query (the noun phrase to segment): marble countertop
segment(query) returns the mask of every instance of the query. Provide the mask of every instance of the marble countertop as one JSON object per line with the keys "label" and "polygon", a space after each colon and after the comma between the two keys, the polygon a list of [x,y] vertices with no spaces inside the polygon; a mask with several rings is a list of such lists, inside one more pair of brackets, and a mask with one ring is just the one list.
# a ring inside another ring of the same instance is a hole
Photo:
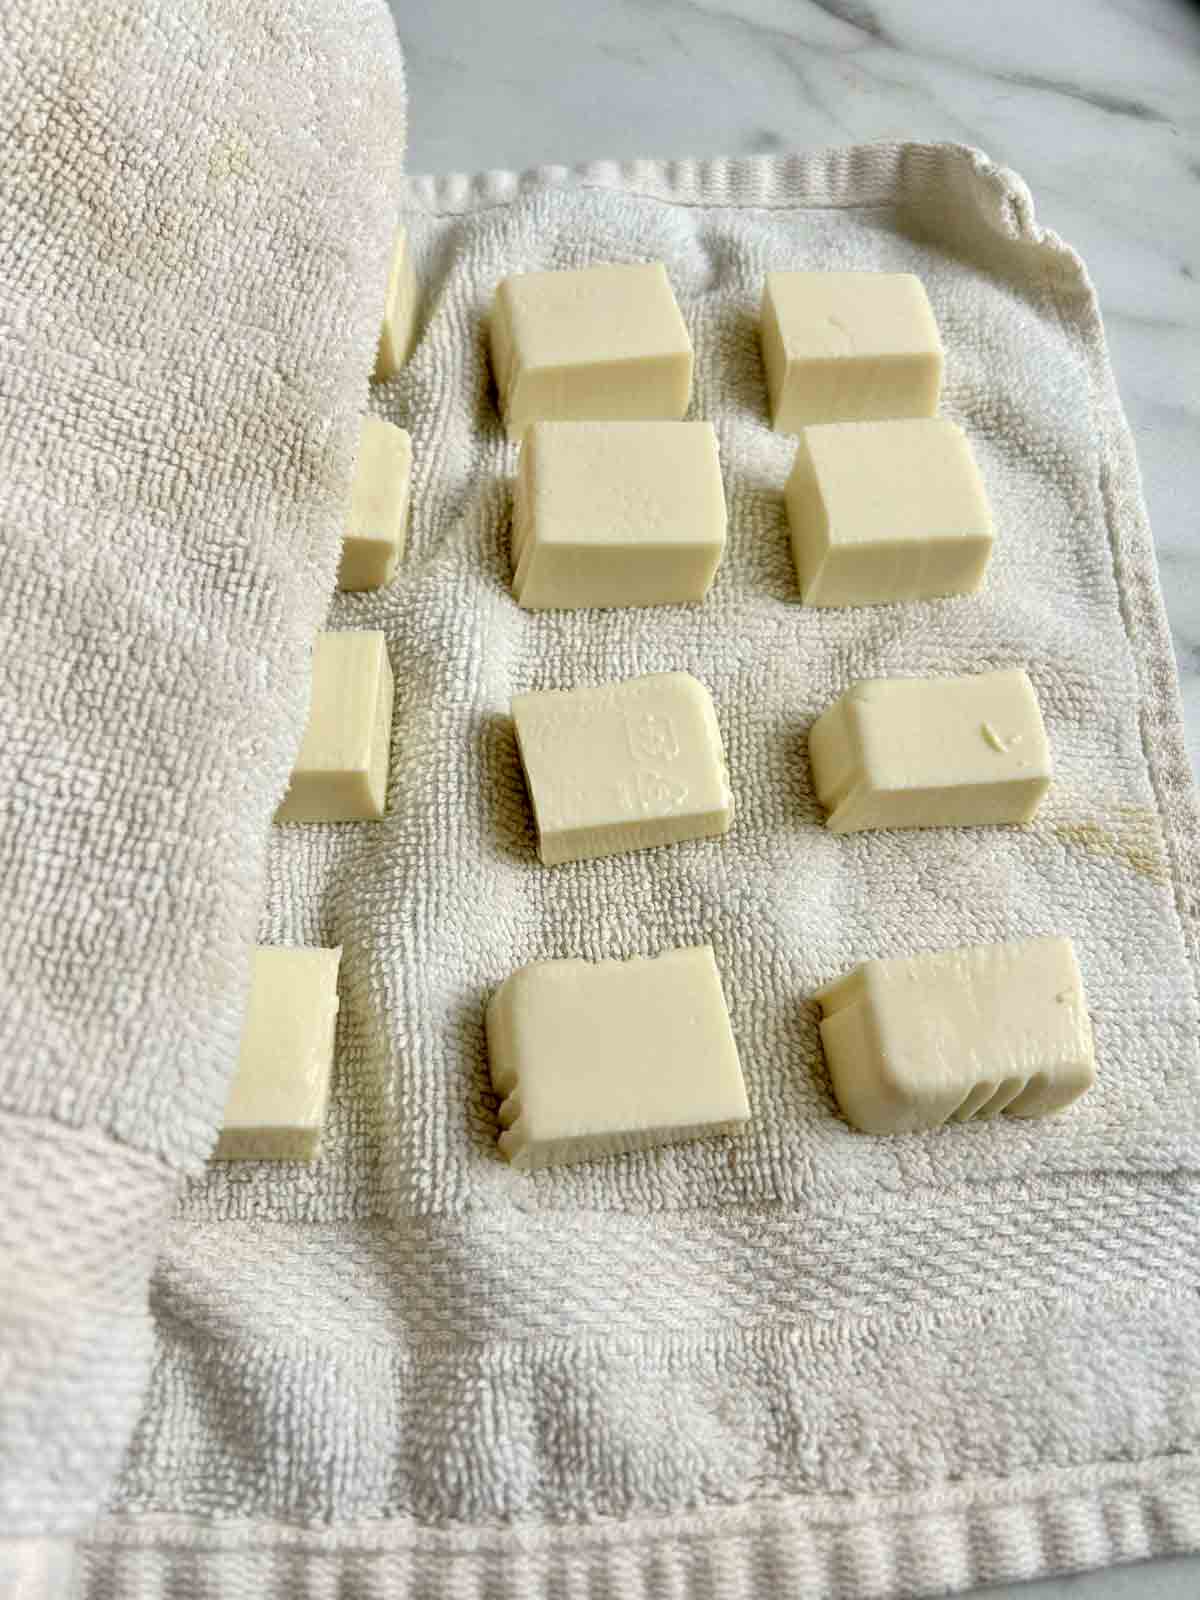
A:
{"label": "marble countertop", "polygon": [[[1200,774],[1200,322],[1200,5],[1179,0],[1007,0],[1003,7],[947,0],[602,0],[556,5],[543,0],[391,0],[409,66],[409,171],[440,172],[641,157],[695,157],[784,151],[882,139],[952,140],[975,145],[1021,174],[1033,190],[1039,216],[1083,254],[1098,289],[1123,402],[1135,434],[1178,660],[1193,768]],[[1182,1600],[1200,1593],[1200,1556],[987,1592],[998,1600]]]}
{"label": "marble countertop", "polygon": [[951,140],[973,144],[1023,175],[1033,191],[1040,218],[1081,251],[1099,291],[1121,395],[1135,434],[1178,659],[1193,768],[1200,774],[1200,516],[1187,486],[1200,486],[1200,5],[1179,0],[1007,0],[1003,7],[929,0],[589,0],[586,5],[552,5],[543,0],[391,0],[408,61],[410,98],[409,171],[448,172],[615,158],[738,155],[892,138]]}

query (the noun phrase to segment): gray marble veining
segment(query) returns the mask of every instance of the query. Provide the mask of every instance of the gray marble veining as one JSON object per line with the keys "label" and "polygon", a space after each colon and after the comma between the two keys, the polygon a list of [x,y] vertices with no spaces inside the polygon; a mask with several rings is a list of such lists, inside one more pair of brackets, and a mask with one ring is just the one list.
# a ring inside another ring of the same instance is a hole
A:
{"label": "gray marble veining", "polygon": [[487,6],[473,0],[392,0],[410,69],[410,171],[445,171],[576,162],[602,157],[737,155],[888,138],[953,139],[976,145],[1023,175],[1033,190],[1040,218],[1082,252],[1099,290],[1121,394],[1136,437],[1178,657],[1192,765],[1200,772],[1200,48],[1200,5],[1183,0],[928,0],[591,0],[585,5],[518,0]]}
{"label": "gray marble veining", "polygon": [[[556,5],[545,0],[391,0],[407,55],[410,83],[410,171],[439,172],[640,157],[738,155],[892,138],[962,140],[1017,170],[1031,184],[1040,218],[1076,247],[1088,263],[1099,293],[1122,397],[1136,437],[1179,666],[1192,764],[1200,772],[1200,9],[1187,0],[795,0],[594,0]],[[998,1600],[1182,1600],[1200,1593],[1200,1556],[986,1592]]]}

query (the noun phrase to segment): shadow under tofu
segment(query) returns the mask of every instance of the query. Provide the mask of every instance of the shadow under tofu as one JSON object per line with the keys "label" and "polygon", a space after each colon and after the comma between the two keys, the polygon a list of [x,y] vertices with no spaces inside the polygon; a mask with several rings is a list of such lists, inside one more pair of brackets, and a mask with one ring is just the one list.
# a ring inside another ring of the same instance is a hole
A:
{"label": "shadow under tofu", "polygon": [[720,391],[719,404],[723,414],[743,415],[770,430],[771,420],[766,374],[761,355],[758,308],[750,309],[738,306],[729,309],[709,336],[718,338],[725,347],[719,373]]}
{"label": "shadow under tofu", "polygon": [[482,792],[493,850],[500,858],[526,865],[538,863],[536,827],[512,717],[497,713],[484,713],[478,718],[482,773]]}
{"label": "shadow under tofu", "polygon": [[463,1124],[472,1150],[492,1163],[508,1166],[498,1144],[501,1129],[498,1114],[501,1098],[493,1088],[490,1074],[486,1033],[486,1009],[494,989],[465,995],[454,1007],[450,1024],[454,1038],[458,1041],[462,1075],[462,1106]]}
{"label": "shadow under tofu", "polygon": [[826,813],[817,798],[812,770],[809,742],[810,732],[816,717],[805,719],[803,726],[790,736],[787,766],[795,822],[802,826],[825,828]]}
{"label": "shadow under tofu", "polygon": [[729,544],[722,568],[728,567],[748,587],[782,601],[799,604],[799,594],[784,496],[782,488],[744,483],[727,484],[729,532]]}

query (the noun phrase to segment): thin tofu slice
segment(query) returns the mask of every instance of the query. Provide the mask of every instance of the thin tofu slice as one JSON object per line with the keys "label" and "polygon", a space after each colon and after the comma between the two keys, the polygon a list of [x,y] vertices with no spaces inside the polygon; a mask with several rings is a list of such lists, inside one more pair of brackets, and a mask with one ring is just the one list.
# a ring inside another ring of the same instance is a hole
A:
{"label": "thin tofu slice", "polygon": [[319,633],[314,648],[309,718],[285,798],[275,813],[276,822],[335,822],[378,819],[385,815],[393,699],[393,680],[383,632],[365,631]]}
{"label": "thin tofu slice", "polygon": [[379,588],[391,580],[403,551],[409,513],[412,454],[409,433],[376,416],[363,418],[338,575],[340,589],[358,591]]}
{"label": "thin tofu slice", "polygon": [[324,1123],[331,1076],[338,1005],[337,980],[341,949],[257,947],[253,953],[251,988],[237,1066],[214,1155],[216,1159],[310,1160],[317,1154]]}
{"label": "thin tofu slice", "polygon": [[412,350],[418,301],[418,285],[405,231],[403,227],[397,230],[386,289],[384,312],[377,351],[374,375],[377,381],[387,381],[402,369]]}

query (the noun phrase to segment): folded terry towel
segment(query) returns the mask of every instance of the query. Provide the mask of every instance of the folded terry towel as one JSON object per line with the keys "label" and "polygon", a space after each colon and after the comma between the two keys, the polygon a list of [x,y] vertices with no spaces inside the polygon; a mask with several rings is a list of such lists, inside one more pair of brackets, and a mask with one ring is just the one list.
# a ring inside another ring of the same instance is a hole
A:
{"label": "folded terry towel", "polygon": [[0,1592],[40,1556],[17,1536],[67,1536],[94,1516],[128,1439],[152,1354],[146,1283],[181,1173],[198,1171],[212,1145],[236,1051],[272,816],[298,742],[306,706],[308,651],[332,590],[346,493],[378,324],[402,164],[405,100],[399,48],[383,0],[7,0],[0,17],[0,1536]]}
{"label": "folded terry towel", "polygon": [[[1195,816],[1148,531],[1091,289],[1078,258],[1038,226],[1022,183],[959,147],[882,146],[791,159],[410,181],[403,193],[424,293],[416,355],[373,404],[414,433],[414,519],[402,572],[384,593],[336,598],[332,622],[385,630],[397,679],[389,817],[376,827],[280,827],[271,840],[261,938],[344,946],[337,1078],[325,1150],[313,1167],[221,1166],[188,1182],[155,1269],[153,1377],[127,1457],[83,1554],[88,1596],[483,1594],[900,1596],[1193,1546],[1199,1541],[1196,1254],[1197,1054]],[[732,523],[728,555],[704,608],[597,614],[522,614],[508,593],[509,484],[516,458],[495,417],[482,330],[496,281],[514,269],[651,258],[666,261],[697,346],[694,412],[717,425]],[[997,512],[999,543],[984,593],[970,600],[819,615],[797,606],[780,494],[793,446],[768,430],[754,319],[765,269],[839,265],[916,270],[926,280],[949,350],[946,411],[968,428]],[[255,846],[228,821],[245,880],[217,882],[217,829],[153,835],[196,894],[156,913],[134,958],[111,963],[90,994],[135,996],[104,1041],[78,1036],[56,1080],[58,1028],[84,1026],[89,991],[64,992],[41,944],[12,941],[47,998],[8,1026],[44,1030],[11,1090],[49,1154],[20,1188],[66,1195],[92,1149],[105,1203],[83,1212],[58,1271],[66,1284],[111,1253],[132,1208],[151,1252],[153,1174],[201,1150],[237,1022],[235,943],[252,924]],[[481,1023],[486,995],[518,964],[543,957],[620,956],[706,940],[717,947],[755,1115],[747,1136],[522,1175],[499,1160]],[[880,1141],[857,1136],[836,1116],[819,1048],[813,989],[867,956],[1054,931],[1075,938],[1096,1028],[1101,1082],[1068,1116]],[[1033,827],[835,839],[821,828],[804,754],[810,720],[855,677],[1027,665],[1045,711],[1059,776]],[[507,712],[513,692],[673,667],[694,671],[714,692],[739,811],[729,838],[548,871],[538,865]],[[134,819],[180,804],[201,758],[221,771],[201,817],[252,800],[229,779],[246,761],[230,704],[253,673],[187,668],[188,690],[129,738]],[[333,570],[324,503],[310,572],[296,579],[295,544],[279,538],[279,590],[224,629],[224,648],[264,665],[253,737],[280,787],[302,697],[294,670]],[[181,635],[176,591],[127,581],[51,609],[39,577],[35,608],[78,653],[65,687],[74,726],[114,672],[133,671],[111,613]],[[95,831],[104,785],[73,813],[90,880],[67,875],[63,846],[23,850],[73,919],[161,876]],[[264,448],[251,424],[195,468],[227,493]],[[85,787],[88,745],[77,742],[39,770],[38,803]],[[49,1531],[50,1485],[12,1468],[23,1531]],[[209,541],[201,581],[232,610],[242,603],[241,569]],[[128,1016],[183,1034],[129,1077]],[[142,1011],[171,928],[175,1010]],[[118,1357],[103,1349],[104,1372],[77,1374],[88,1406],[113,1393]],[[119,1298],[103,1274],[92,1298],[129,1323],[142,1263]],[[367,320],[322,359],[369,362]],[[195,1072],[206,1047],[208,1092],[180,1124]],[[114,1173],[108,1131],[142,1154]],[[199,751],[177,772],[182,710]],[[283,605],[282,573],[310,594],[307,606]],[[41,1257],[29,1262],[27,1304],[43,1282]],[[96,1132],[54,1131],[72,1110]],[[188,628],[217,631],[198,603]]]}

